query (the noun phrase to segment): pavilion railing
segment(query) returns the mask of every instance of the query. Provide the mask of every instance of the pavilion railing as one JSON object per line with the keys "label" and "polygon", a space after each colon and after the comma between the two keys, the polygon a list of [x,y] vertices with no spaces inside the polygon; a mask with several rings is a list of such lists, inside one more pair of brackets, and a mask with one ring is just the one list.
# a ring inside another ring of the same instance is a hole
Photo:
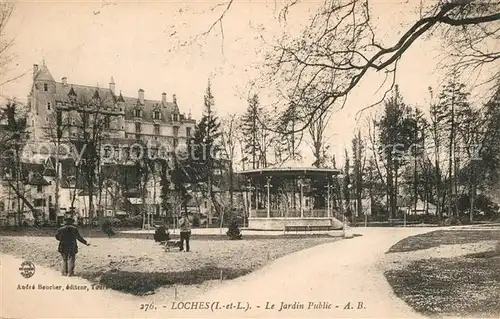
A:
{"label": "pavilion railing", "polygon": [[[287,210],[283,209],[277,210],[273,209],[269,211],[269,218],[302,218],[300,217],[308,218],[328,218],[328,209],[304,209],[301,217],[301,209],[289,209]],[[250,216],[252,218],[268,218],[268,213],[267,209],[259,209],[257,210],[252,210]]]}

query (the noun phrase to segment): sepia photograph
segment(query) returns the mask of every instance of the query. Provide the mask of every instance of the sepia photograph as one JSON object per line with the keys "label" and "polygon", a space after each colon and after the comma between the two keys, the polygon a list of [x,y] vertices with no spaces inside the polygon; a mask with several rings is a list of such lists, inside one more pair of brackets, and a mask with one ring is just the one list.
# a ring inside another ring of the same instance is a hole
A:
{"label": "sepia photograph", "polygon": [[164,0],[153,1],[109,0],[0,1],[0,316],[5,319],[32,318],[500,318],[500,2],[493,0]]}

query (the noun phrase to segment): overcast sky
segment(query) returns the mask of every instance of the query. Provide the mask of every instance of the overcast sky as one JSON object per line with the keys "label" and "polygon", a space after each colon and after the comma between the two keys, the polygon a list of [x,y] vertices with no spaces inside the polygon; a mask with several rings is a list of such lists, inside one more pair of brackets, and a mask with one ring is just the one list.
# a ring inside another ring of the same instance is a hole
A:
{"label": "overcast sky", "polygon": [[[242,113],[246,107],[247,84],[259,74],[256,68],[261,62],[265,49],[260,36],[270,42],[281,33],[284,26],[276,21],[275,1],[237,1],[223,20],[224,42],[218,24],[209,35],[199,37],[193,42],[194,37],[206,32],[224,8],[212,9],[219,1],[171,1],[144,3],[120,2],[104,6],[102,2],[76,2],[18,3],[9,25],[8,34],[16,37],[12,50],[18,57],[9,74],[14,75],[27,71],[36,63],[40,64],[44,60],[57,82],[65,75],[70,83],[74,83],[107,87],[110,77],[114,77],[117,90],[128,96],[137,96],[138,89],[144,89],[146,99],[161,99],[161,93],[166,91],[169,101],[175,93],[182,112],[192,112],[193,117],[200,118],[204,93],[209,77],[212,83],[218,114],[223,117],[230,113]],[[418,40],[400,61],[397,81],[407,103],[424,105],[428,87],[438,85],[443,79],[437,66],[440,56],[440,40]],[[335,113],[327,134],[336,152],[343,155],[343,145],[352,138],[356,125],[354,115],[359,109],[376,101],[384,91],[377,92],[384,74],[368,76],[351,95],[344,110]],[[402,2],[370,0],[378,30],[389,43],[404,31],[406,26],[419,17],[414,0]],[[286,28],[297,31],[318,5],[319,1],[306,1],[291,12]],[[31,71],[27,76],[2,88],[0,94],[25,100],[31,84]],[[270,99],[263,96],[262,100],[266,103]]]}

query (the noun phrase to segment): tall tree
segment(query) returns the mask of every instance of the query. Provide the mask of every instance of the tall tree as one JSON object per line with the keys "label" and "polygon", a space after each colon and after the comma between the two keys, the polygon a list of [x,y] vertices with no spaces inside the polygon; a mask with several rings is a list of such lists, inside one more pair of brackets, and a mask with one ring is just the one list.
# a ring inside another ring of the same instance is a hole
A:
{"label": "tall tree", "polygon": [[405,154],[412,144],[413,140],[413,122],[411,116],[412,111],[404,102],[397,85],[392,96],[386,100],[384,113],[378,124],[379,128],[379,138],[382,150],[381,151],[383,158],[386,163],[387,177],[387,185],[389,192],[388,205],[389,203],[389,219],[393,218],[397,212],[398,201],[398,179],[401,167],[407,164]]}
{"label": "tall tree", "polygon": [[212,90],[211,85],[209,80],[204,98],[204,108],[203,115],[196,128],[193,140],[191,144],[193,148],[193,157],[189,165],[192,169],[191,178],[195,178],[195,182],[198,184],[202,183],[206,192],[206,197],[210,203],[208,218],[210,224],[212,223],[213,211],[214,207],[216,212],[221,217],[221,208],[213,190],[215,173],[221,169],[221,165],[220,161],[217,157],[221,150],[220,138],[221,138],[221,131],[219,119],[215,114],[214,108],[215,104],[215,99]]}
{"label": "tall tree", "polygon": [[459,124],[458,114],[460,110],[466,111],[470,106],[468,100],[469,93],[465,91],[465,86],[463,83],[459,83],[455,75],[454,75],[444,87],[441,93],[440,93],[438,102],[444,112],[448,140],[448,183],[449,187],[448,192],[448,212],[458,218],[458,200],[459,196],[458,191],[458,178],[457,174],[459,170],[459,155],[458,155],[461,137],[458,129]]}
{"label": "tall tree", "polygon": [[360,130],[352,141],[352,147],[354,166],[354,186],[356,197],[356,213],[359,217],[363,211],[362,202],[362,198],[364,185],[363,176],[365,161],[365,157],[364,150],[365,146],[361,137],[361,133]]}
{"label": "tall tree", "polygon": [[1,167],[9,176],[7,182],[10,188],[15,191],[17,202],[17,222],[20,227],[22,225],[21,201],[29,206],[35,215],[34,207],[27,201],[24,195],[24,187],[22,175],[22,152],[25,144],[28,137],[26,129],[26,117],[20,111],[21,109],[15,101],[9,101],[3,111],[7,124],[3,126],[0,132],[0,138],[2,142],[0,146],[0,151],[2,151]]}

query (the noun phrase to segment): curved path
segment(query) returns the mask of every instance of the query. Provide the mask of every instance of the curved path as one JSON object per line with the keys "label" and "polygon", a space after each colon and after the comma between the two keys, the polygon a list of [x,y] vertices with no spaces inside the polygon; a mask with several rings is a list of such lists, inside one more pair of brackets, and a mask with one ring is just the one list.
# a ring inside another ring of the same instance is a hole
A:
{"label": "curved path", "polygon": [[[385,252],[395,243],[405,237],[435,230],[437,228],[358,228],[353,231],[364,236],[321,245],[280,258],[269,265],[251,274],[228,282],[194,299],[189,303],[176,303],[174,307],[193,307],[193,301],[199,301],[198,307],[212,306],[213,310],[172,310],[172,303],[165,305],[155,305],[157,309],[150,311],[139,310],[139,306],[143,299],[109,290],[92,290],[88,281],[74,277],[62,277],[55,271],[38,266],[35,275],[28,279],[23,278],[19,271],[21,260],[2,254],[1,277],[1,315],[5,318],[85,318],[194,317],[240,317],[299,318],[303,317],[320,318],[344,317],[349,318],[416,318],[421,317],[394,295],[379,266]],[[19,285],[87,285],[91,291],[57,291],[23,290],[17,289]],[[282,302],[297,309],[281,309]],[[236,309],[239,304],[244,309]],[[219,309],[215,309],[218,302]]]}

